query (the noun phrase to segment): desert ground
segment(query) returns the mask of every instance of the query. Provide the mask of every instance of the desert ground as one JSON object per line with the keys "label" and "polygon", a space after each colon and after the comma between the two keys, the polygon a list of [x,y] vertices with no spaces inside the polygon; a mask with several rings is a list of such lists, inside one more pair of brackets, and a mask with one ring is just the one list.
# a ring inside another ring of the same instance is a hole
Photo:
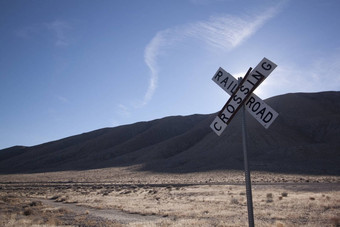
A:
{"label": "desert ground", "polygon": [[[247,226],[248,222],[244,175],[243,171],[216,171],[196,173],[176,174],[147,172],[138,170],[139,166],[130,166],[91,170],[25,174],[0,175],[0,226]],[[340,176],[319,176],[257,172],[251,172],[255,226],[340,226]]]}

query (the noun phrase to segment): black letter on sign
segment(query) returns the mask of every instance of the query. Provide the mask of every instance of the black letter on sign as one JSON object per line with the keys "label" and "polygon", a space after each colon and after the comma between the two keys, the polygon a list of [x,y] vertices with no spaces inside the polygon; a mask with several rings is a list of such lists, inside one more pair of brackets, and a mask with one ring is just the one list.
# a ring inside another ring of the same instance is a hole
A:
{"label": "black letter on sign", "polygon": [[[260,72],[256,70],[256,73],[259,73],[257,74],[253,73],[252,76],[258,81],[263,79],[264,75],[260,73]],[[251,84],[255,85],[252,83],[251,83]]]}
{"label": "black letter on sign", "polygon": [[[215,79],[216,79],[216,77],[218,82],[220,78],[223,74],[223,72],[222,71],[218,71],[217,75],[216,73]],[[217,79],[217,77],[218,77],[218,78]]]}
{"label": "black letter on sign", "polygon": [[260,113],[261,117],[260,118],[262,119],[265,112],[266,108],[264,108],[255,115],[259,115]]}
{"label": "black letter on sign", "polygon": [[228,123],[226,122],[230,119],[226,117],[225,114],[224,115],[223,113],[219,116],[221,120],[225,123]]}
{"label": "black letter on sign", "polygon": [[237,104],[240,104],[242,102],[242,98],[241,97],[237,97],[237,95],[235,95],[233,99]]}
{"label": "black letter on sign", "polygon": [[[233,113],[235,110],[234,106],[233,106],[229,104],[230,105],[227,105],[226,109],[227,109],[229,113]],[[229,108],[230,107],[232,108]]]}
{"label": "black letter on sign", "polygon": [[222,84],[223,82],[224,86],[225,87],[226,87],[229,77],[227,77],[222,81],[219,83]]}
{"label": "black letter on sign", "polygon": [[237,86],[237,84],[235,83],[233,88],[231,90],[232,93],[235,93],[235,89]]}
{"label": "black letter on sign", "polygon": [[258,102],[257,102],[253,105],[252,110],[254,112],[255,112],[260,108],[261,104]]}
{"label": "black letter on sign", "polygon": [[217,122],[214,123],[214,128],[218,131],[219,131],[223,128],[220,126],[219,130],[216,126]]}
{"label": "black letter on sign", "polygon": [[251,97],[250,97],[247,102],[246,105],[246,107],[249,103],[249,108],[251,108],[251,105],[255,102],[255,98]]}
{"label": "black letter on sign", "polygon": [[246,96],[249,92],[249,88],[245,88],[243,85],[240,87],[240,91],[244,93]]}
{"label": "black letter on sign", "polygon": [[[271,64],[266,63],[268,62],[263,62],[263,64],[261,65],[263,69],[268,70],[270,70],[272,68]],[[266,66],[265,67],[265,65],[266,65]]]}
{"label": "black letter on sign", "polygon": [[263,119],[264,122],[267,123],[272,119],[273,115],[271,112],[268,112]]}
{"label": "black letter on sign", "polygon": [[228,87],[227,89],[231,88],[229,87],[235,82],[232,81]]}

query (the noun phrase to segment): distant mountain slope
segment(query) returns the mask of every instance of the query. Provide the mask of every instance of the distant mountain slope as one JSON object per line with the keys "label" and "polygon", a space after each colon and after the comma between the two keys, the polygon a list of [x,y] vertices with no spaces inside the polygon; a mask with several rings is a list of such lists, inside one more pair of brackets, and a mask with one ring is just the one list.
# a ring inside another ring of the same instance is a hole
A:
{"label": "distant mountain slope", "polygon": [[[242,143],[239,113],[220,137],[214,134],[209,126],[216,114],[206,115],[176,116],[112,128],[106,128],[31,147],[18,146],[6,149],[0,151],[0,173],[15,173],[74,170],[143,164],[143,170],[166,172],[187,172],[204,171],[216,169],[243,169]],[[251,170],[258,170],[297,173],[322,174],[340,174],[340,100],[340,92],[324,92],[320,93],[296,93],[283,95],[270,98],[265,101],[280,114],[270,128],[266,130],[248,114],[247,119],[249,155]]]}

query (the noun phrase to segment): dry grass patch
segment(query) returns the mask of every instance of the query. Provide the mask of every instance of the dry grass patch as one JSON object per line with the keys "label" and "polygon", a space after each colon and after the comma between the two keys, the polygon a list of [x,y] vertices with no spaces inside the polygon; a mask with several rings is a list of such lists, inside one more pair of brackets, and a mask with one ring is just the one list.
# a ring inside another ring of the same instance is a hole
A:
{"label": "dry grass patch", "polygon": [[[217,172],[182,174],[153,174],[146,172],[138,172],[121,168],[110,168],[102,170],[9,176],[0,176],[0,180],[11,179],[13,182],[26,179],[33,181],[29,183],[15,185],[14,183],[1,185],[0,198],[0,207],[1,213],[0,226],[5,226],[3,220],[26,221],[31,224],[74,225],[100,226],[104,224],[110,226],[247,226],[247,205],[243,172]],[[304,176],[252,173],[253,183],[253,199],[255,223],[258,226],[337,226],[339,222],[340,194],[339,177],[317,176]],[[153,219],[137,220],[121,222],[108,222],[90,214],[94,210],[116,210],[123,211],[126,215],[139,215],[146,217],[156,217]],[[64,205],[83,207],[84,211],[74,215],[75,210],[57,208]],[[53,204],[49,206],[35,202],[44,199]],[[34,181],[44,180],[48,181],[39,187]],[[199,184],[207,181],[212,183],[211,185]],[[195,183],[198,185],[184,185],[189,183]],[[26,208],[28,215],[23,215]],[[279,184],[270,184],[274,182],[282,182]],[[55,181],[64,181],[59,184]],[[253,182],[262,182],[259,185]],[[180,182],[182,185],[173,185]],[[308,179],[309,183],[305,183]]]}

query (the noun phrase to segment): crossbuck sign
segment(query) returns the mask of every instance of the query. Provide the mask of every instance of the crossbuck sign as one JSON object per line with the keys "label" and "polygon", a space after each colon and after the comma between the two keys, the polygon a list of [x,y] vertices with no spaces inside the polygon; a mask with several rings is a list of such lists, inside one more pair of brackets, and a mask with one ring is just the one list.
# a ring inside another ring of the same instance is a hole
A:
{"label": "crossbuck sign", "polygon": [[221,135],[224,130],[241,107],[242,107],[242,134],[245,174],[247,200],[248,216],[249,226],[254,227],[253,205],[252,200],[251,183],[247,152],[247,136],[245,118],[245,109],[247,109],[251,114],[257,120],[266,128],[270,126],[279,114],[275,111],[263,101],[253,93],[253,92],[276,67],[277,65],[269,60],[264,58],[253,70],[249,69],[247,73],[244,77],[237,80],[220,67],[212,79],[216,83],[229,94],[232,96],[229,99],[210,126],[217,135]]}
{"label": "crossbuck sign", "polygon": [[270,126],[278,116],[278,113],[257,96],[252,93],[276,67],[276,64],[265,58],[250,72],[251,68],[239,84],[239,87],[237,79],[220,67],[213,77],[212,80],[216,83],[231,96],[230,98],[214,120],[210,126],[215,133],[220,136],[242,105],[244,105],[251,115],[261,124],[266,128]]}

